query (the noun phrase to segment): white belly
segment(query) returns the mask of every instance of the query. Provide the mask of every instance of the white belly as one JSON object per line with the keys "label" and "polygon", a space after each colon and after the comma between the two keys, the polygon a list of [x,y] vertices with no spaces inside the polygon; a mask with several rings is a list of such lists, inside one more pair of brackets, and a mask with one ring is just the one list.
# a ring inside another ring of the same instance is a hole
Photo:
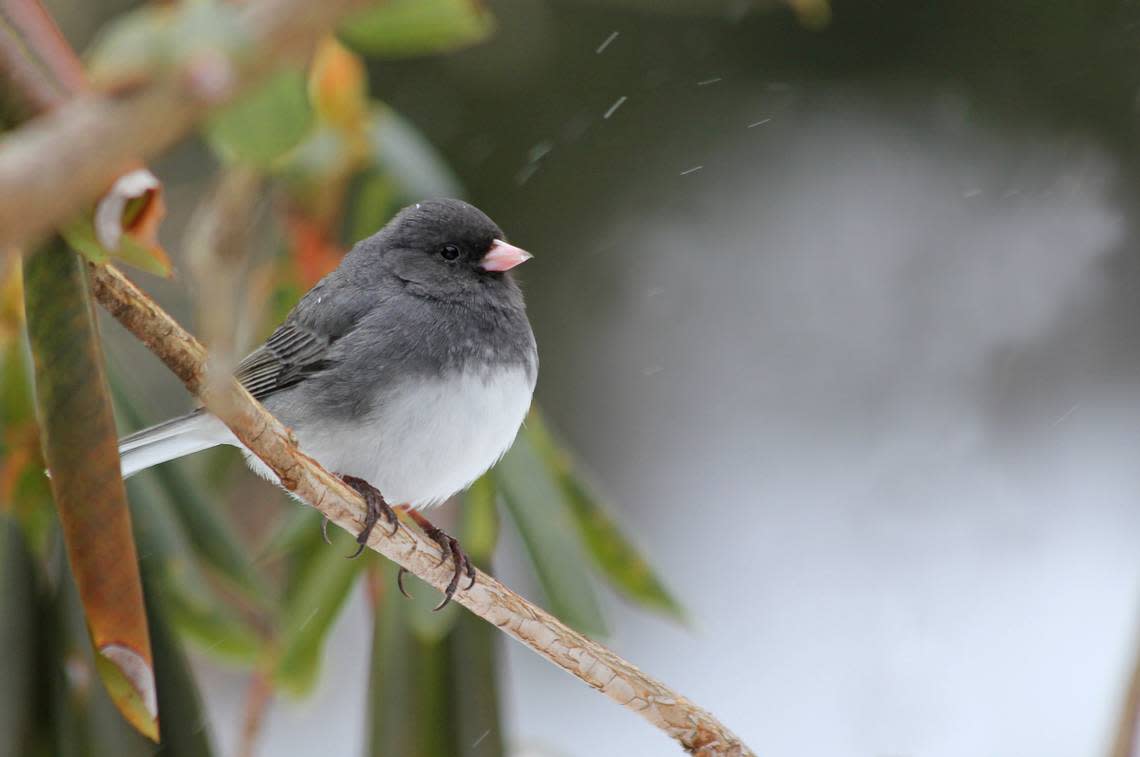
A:
{"label": "white belly", "polygon": [[[529,408],[534,385],[522,366],[482,375],[471,373],[444,379],[413,381],[391,392],[372,417],[352,422],[330,421],[293,428],[302,450],[332,472],[363,478],[378,488],[391,505],[408,504],[418,508],[437,504],[468,486],[508,451]],[[250,465],[263,474],[261,462],[252,457]]]}

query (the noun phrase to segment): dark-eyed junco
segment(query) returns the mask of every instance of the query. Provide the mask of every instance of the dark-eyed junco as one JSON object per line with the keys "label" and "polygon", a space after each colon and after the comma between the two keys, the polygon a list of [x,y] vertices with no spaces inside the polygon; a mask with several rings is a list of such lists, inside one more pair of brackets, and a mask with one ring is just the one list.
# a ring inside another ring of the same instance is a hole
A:
{"label": "dark-eyed junco", "polygon": [[[464,571],[474,580],[474,571],[455,540],[427,522],[415,509],[437,504],[466,487],[497,461],[511,445],[529,407],[537,375],[537,350],[520,291],[508,272],[532,255],[505,242],[503,233],[483,212],[459,200],[436,200],[407,207],[378,233],[357,243],[338,266],[307,293],[265,343],[239,363],[235,377],[295,434],[301,449],[362,494],[369,506],[368,520],[358,539],[362,547],[381,514],[399,528],[389,504],[402,505],[455,562],[455,572],[442,604],[451,598]],[[120,443],[122,475],[221,444],[242,445],[214,416],[199,410],[124,438]],[[272,481],[277,479],[255,456],[245,452],[251,468]]]}

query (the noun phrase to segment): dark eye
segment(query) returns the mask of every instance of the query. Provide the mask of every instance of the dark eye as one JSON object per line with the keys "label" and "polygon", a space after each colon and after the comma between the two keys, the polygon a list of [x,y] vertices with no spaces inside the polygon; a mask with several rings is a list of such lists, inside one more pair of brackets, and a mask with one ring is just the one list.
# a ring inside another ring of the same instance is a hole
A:
{"label": "dark eye", "polygon": [[440,253],[445,260],[452,261],[456,260],[460,255],[460,250],[455,244],[447,244],[441,248]]}

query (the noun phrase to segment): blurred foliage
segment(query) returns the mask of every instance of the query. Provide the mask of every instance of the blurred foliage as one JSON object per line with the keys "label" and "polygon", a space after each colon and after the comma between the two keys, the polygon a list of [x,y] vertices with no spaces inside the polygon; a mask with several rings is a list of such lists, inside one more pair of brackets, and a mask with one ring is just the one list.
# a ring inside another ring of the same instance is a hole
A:
{"label": "blurred foliage", "polygon": [[390,0],[377,6],[363,11],[348,20],[340,29],[340,36],[356,50],[367,55],[390,57],[414,56],[457,49],[483,40],[494,30],[493,16],[481,0]]}
{"label": "blurred foliage", "polygon": [[[180,465],[164,465],[131,479],[128,489],[153,652],[163,737],[160,755],[212,755],[203,706],[186,662],[186,645],[289,696],[312,692],[330,631],[361,574],[365,574],[376,621],[372,649],[368,754],[497,755],[504,752],[496,672],[499,632],[454,604],[434,614],[435,591],[409,576],[410,602],[394,591],[394,566],[370,553],[357,560],[344,560],[354,543],[338,531],[330,547],[321,540],[319,515],[307,508],[284,506],[258,516],[257,528],[243,528],[241,514],[223,509],[233,457],[210,456],[214,469],[193,480]],[[485,40],[495,25],[487,8],[476,0],[395,0],[361,12],[320,45],[305,72],[285,70],[202,125],[202,135],[220,164],[240,164],[260,172],[274,199],[272,221],[282,243],[279,254],[251,266],[249,311],[267,314],[255,328],[267,334],[303,292],[337,264],[351,242],[372,234],[401,206],[424,197],[463,194],[452,170],[413,124],[371,95],[361,51],[383,58],[435,54]],[[153,754],[113,710],[97,675],[82,609],[61,546],[61,528],[43,472],[42,435],[34,410],[20,268],[11,255],[0,258],[0,562],[0,667],[0,755]],[[488,570],[499,532],[499,502],[522,536],[550,610],[583,631],[601,634],[606,627],[596,576],[642,606],[680,618],[678,605],[582,480],[574,464],[535,414],[507,459],[464,494],[459,538],[475,563]],[[97,82],[123,84],[207,45],[241,45],[242,34],[201,11],[213,1],[140,6],[109,23],[87,58]],[[127,198],[122,209],[123,243],[114,255],[160,274],[169,270],[147,235],[132,236],[136,214],[154,209]],[[110,376],[121,424],[134,429],[151,420],[127,390],[130,377]],[[109,257],[92,220],[70,226],[66,241],[91,260]],[[30,277],[29,302],[43,302],[55,284],[41,260],[31,259],[43,274]],[[40,339],[34,346],[39,359],[51,348]],[[265,703],[251,696],[253,711]]]}
{"label": "blurred foliage", "polygon": [[248,96],[222,110],[209,119],[206,128],[207,139],[218,154],[228,160],[247,163],[260,168],[267,168],[279,157],[298,144],[308,132],[313,120],[312,110],[305,88],[305,78],[300,71],[286,70],[276,74]]}

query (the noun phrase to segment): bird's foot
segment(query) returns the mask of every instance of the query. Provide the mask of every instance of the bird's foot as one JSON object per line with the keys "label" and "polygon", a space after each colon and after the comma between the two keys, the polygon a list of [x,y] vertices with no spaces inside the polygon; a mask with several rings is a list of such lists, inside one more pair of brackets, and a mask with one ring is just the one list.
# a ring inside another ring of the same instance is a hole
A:
{"label": "bird's foot", "polygon": [[[402,506],[402,509],[417,523],[427,536],[437,543],[442,551],[440,565],[450,556],[454,563],[454,571],[451,579],[444,592],[444,599],[432,611],[439,611],[450,602],[458,587],[459,581],[465,573],[469,580],[464,590],[470,589],[474,585],[476,578],[475,569],[466,553],[462,549],[456,539],[434,525],[419,512]],[[403,595],[410,598],[403,585],[403,578],[407,570],[401,566],[397,575],[397,587]]]}
{"label": "bird's foot", "polygon": [[[372,530],[382,515],[392,525],[392,529],[389,535],[394,535],[399,528],[399,522],[395,511],[388,505],[380,491],[363,479],[352,476],[337,474],[339,478],[347,485],[361,495],[365,501],[367,508],[364,524],[356,539],[359,546],[355,552],[347,557],[351,559],[359,556],[365,548]],[[322,521],[322,535],[328,544],[327,518]]]}

